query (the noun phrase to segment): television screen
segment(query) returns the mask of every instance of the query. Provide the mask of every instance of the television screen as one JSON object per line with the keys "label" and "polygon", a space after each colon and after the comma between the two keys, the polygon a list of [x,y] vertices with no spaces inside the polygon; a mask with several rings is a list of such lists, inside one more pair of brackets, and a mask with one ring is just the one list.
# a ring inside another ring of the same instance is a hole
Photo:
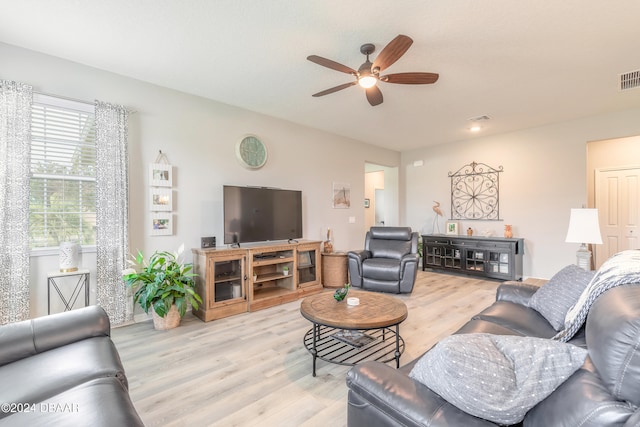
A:
{"label": "television screen", "polygon": [[302,204],[301,191],[253,187],[223,186],[224,221],[224,243],[229,244],[266,241],[297,239],[302,237]]}

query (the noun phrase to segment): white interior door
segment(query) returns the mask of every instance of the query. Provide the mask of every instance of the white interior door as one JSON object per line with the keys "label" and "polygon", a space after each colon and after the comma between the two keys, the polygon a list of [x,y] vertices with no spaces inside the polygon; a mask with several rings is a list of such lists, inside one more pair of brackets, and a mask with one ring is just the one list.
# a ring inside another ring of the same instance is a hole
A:
{"label": "white interior door", "polygon": [[639,228],[640,218],[639,204],[640,196],[640,168],[629,168],[625,169],[617,168],[615,169],[602,169],[596,170],[595,183],[595,203],[599,213],[600,226],[603,241],[603,245],[595,245],[595,266],[596,270],[608,258],[618,252],[628,249],[640,249],[640,232]]}

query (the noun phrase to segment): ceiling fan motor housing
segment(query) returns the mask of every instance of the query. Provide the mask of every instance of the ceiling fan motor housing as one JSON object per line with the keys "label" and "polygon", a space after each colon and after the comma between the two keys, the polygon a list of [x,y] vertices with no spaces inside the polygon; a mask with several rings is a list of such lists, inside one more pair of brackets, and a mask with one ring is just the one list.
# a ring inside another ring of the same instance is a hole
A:
{"label": "ceiling fan motor housing", "polygon": [[372,75],[374,75],[372,68],[373,64],[369,61],[368,60],[360,66],[358,70],[358,77],[362,77]]}
{"label": "ceiling fan motor housing", "polygon": [[369,55],[375,51],[375,45],[371,44],[372,43],[367,43],[362,45],[360,49],[361,53],[367,56],[366,60],[358,69],[358,78],[366,77],[371,76],[377,77],[373,69],[372,68],[372,64],[369,59]]}

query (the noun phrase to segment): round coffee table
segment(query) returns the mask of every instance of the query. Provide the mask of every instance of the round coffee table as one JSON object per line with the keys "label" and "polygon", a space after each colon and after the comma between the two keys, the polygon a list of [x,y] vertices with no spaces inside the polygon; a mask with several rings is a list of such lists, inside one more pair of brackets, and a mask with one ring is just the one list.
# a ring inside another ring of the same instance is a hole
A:
{"label": "round coffee table", "polygon": [[305,298],[301,304],[300,311],[303,317],[312,322],[313,326],[305,335],[303,341],[306,348],[313,355],[313,376],[316,376],[316,358],[329,362],[351,366],[366,360],[374,360],[386,363],[395,359],[397,368],[399,367],[400,357],[405,347],[404,341],[399,333],[399,324],[405,320],[408,316],[406,305],[399,299],[379,293],[350,290],[347,297],[359,297],[359,306],[349,306],[346,301],[338,302],[333,298],[333,292],[325,292]]}

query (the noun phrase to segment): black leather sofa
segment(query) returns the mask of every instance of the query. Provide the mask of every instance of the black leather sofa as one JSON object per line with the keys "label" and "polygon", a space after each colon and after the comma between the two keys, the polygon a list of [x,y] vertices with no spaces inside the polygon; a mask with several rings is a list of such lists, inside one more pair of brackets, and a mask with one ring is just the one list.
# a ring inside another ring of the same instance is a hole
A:
{"label": "black leather sofa", "polygon": [[[600,295],[591,307],[585,325],[569,343],[588,349],[589,354],[583,366],[579,369],[546,398],[529,410],[520,425],[541,427],[582,426],[613,426],[640,427],[640,311],[640,284],[614,287]],[[419,358],[398,369],[376,362],[366,362],[351,369],[347,374],[348,396],[348,423],[349,427],[366,426],[496,426],[492,422],[469,415],[446,401],[423,384],[410,378],[409,374]],[[527,301],[538,288],[524,284],[509,283],[499,286],[495,303],[475,316],[455,333],[483,333],[551,338],[557,333],[539,312],[527,307]]]}
{"label": "black leather sofa", "polygon": [[365,237],[364,250],[352,251],[348,252],[348,267],[351,286],[365,290],[393,293],[412,293],[418,269],[418,244],[419,236],[417,232],[412,232],[411,227],[371,227]]}
{"label": "black leather sofa", "polygon": [[6,325],[0,328],[0,426],[144,426],[129,397],[127,379],[117,351],[110,337],[110,325],[108,317],[104,310],[96,305],[75,310]]}

